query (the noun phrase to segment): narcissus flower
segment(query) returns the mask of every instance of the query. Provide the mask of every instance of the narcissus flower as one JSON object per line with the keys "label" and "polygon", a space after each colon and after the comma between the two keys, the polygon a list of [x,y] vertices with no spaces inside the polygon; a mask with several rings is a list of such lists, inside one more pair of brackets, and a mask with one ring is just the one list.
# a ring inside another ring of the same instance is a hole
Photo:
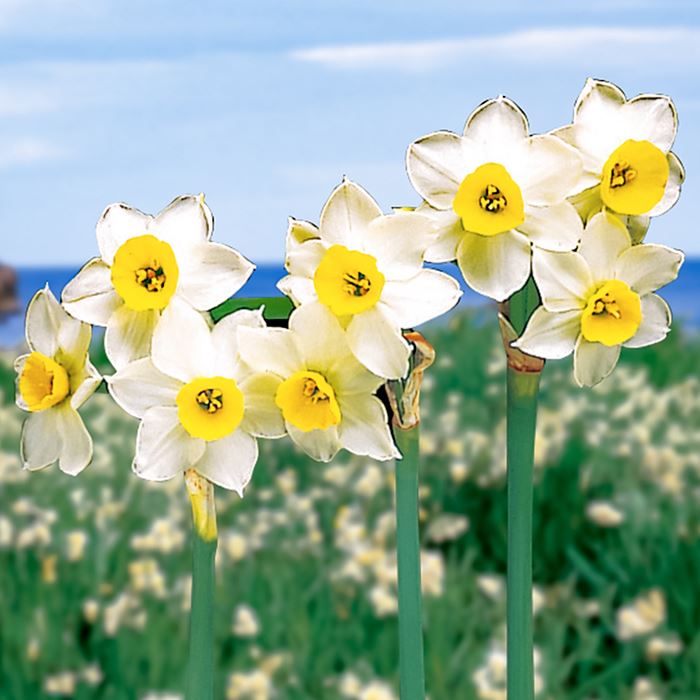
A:
{"label": "narcissus flower", "polygon": [[575,104],[573,124],[561,128],[552,133],[577,149],[583,157],[584,173],[581,189],[586,188],[575,200],[585,219],[604,207],[622,216],[635,235],[643,236],[649,223],[649,217],[659,215],[670,209],[679,197],[684,171],[681,162],[671,150],[677,130],[677,114],[672,100],[664,95],[642,94],[628,101],[621,89],[609,82],[588,79]]}
{"label": "narcissus flower", "polygon": [[500,301],[505,300],[524,285],[530,275],[531,263],[531,243],[537,248],[555,251],[574,250],[583,229],[575,208],[565,199],[581,178],[581,159],[576,150],[551,135],[530,135],[526,116],[515,103],[503,96],[485,102],[469,116],[462,136],[448,131],[435,132],[417,140],[408,149],[407,168],[410,181],[426,203],[419,211],[432,217],[438,228],[438,238],[426,253],[426,260],[436,262],[457,261],[467,283],[476,291]]}
{"label": "narcissus flower", "polygon": [[238,332],[239,351],[243,360],[258,372],[264,372],[274,385],[272,394],[292,440],[315,460],[329,462],[341,448],[380,460],[386,460],[400,456],[393,443],[384,406],[374,394],[385,380],[368,371],[353,355],[344,332],[335,316],[325,305],[311,302],[296,309],[289,318],[289,329],[241,327]]}
{"label": "narcissus flower", "polygon": [[670,330],[671,312],[665,301],[653,292],[676,278],[684,257],[681,252],[661,245],[643,244],[634,246],[626,229],[615,216],[602,212],[592,218],[586,227],[578,252],[555,253],[535,250],[533,261],[533,272],[542,300],[542,306],[535,310],[522,335],[513,345],[532,355],[545,358],[562,358],[574,351],[574,377],[580,386],[593,386],[609,375],[617,363],[622,346],[633,348],[647,346],[663,340]]}
{"label": "narcissus flower", "polygon": [[438,271],[422,269],[424,251],[434,237],[433,226],[429,219],[413,212],[401,211],[385,216],[374,200],[362,187],[346,179],[332,193],[322,211],[319,226],[291,219],[287,239],[286,267],[289,273],[277,286],[297,304],[319,301],[337,317],[346,331],[349,347],[356,358],[375,374],[388,378],[400,378],[407,372],[410,349],[401,332],[401,328],[412,328],[447,311],[457,303],[461,295],[458,283],[448,275]]}
{"label": "narcissus flower", "polygon": [[96,232],[101,257],[90,260],[64,289],[62,298],[65,308],[75,317],[92,324],[106,327],[105,349],[112,364],[118,369],[134,360],[148,355],[153,332],[160,315],[173,299],[181,298],[198,310],[209,310],[229,297],[244,285],[255,266],[229,246],[211,242],[213,217],[202,196],[183,195],[177,198],[155,217],[121,203],[109,205],[98,221]]}
{"label": "narcissus flower", "polygon": [[133,466],[135,473],[145,479],[162,481],[192,468],[211,482],[242,494],[251,476],[258,454],[256,437],[280,438],[285,433],[284,422],[274,402],[275,380],[252,372],[239,360],[236,331],[241,326],[262,327],[264,323],[260,312],[242,310],[223,318],[213,329],[201,314],[178,298],[169,304],[154,332],[151,356],[131,362],[107,380],[110,393],[123,409],[141,420]]}
{"label": "narcissus flower", "polygon": [[71,317],[63,309],[47,286],[32,298],[26,313],[26,340],[31,352],[18,358],[14,366],[18,374],[16,400],[19,407],[32,413],[23,424],[20,447],[24,468],[32,470],[41,469],[58,461],[61,471],[75,476],[88,465],[92,457],[92,440],[77,410],[94,392],[101,382],[100,375],[90,362],[88,353],[91,337],[90,326]]}

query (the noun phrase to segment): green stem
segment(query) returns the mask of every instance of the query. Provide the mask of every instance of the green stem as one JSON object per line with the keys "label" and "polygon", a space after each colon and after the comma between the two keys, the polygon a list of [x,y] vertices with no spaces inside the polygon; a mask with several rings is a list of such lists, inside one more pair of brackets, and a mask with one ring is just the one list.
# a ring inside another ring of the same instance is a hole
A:
{"label": "green stem", "polygon": [[532,700],[534,693],[532,608],[532,519],[534,447],[538,392],[540,372],[522,372],[509,367],[507,375],[507,453],[508,475],[508,561],[507,584],[507,682],[509,700]]}
{"label": "green stem", "polygon": [[213,485],[193,470],[188,470],[185,475],[185,480],[192,507],[193,519],[193,558],[188,671],[187,673],[186,700],[214,700],[214,655],[213,642],[215,578],[215,557],[217,546],[217,534]]}
{"label": "green stem", "polygon": [[418,510],[419,427],[408,429],[394,428],[396,443],[404,458],[395,463],[396,481],[397,553],[398,561],[399,637],[400,693],[401,700],[424,700],[425,692],[421,600],[420,544],[419,537]]}

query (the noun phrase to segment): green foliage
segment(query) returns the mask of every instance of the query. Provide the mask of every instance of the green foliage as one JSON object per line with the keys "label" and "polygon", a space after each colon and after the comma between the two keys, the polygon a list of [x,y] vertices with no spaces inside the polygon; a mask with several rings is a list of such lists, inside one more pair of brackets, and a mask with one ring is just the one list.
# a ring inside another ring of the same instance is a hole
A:
{"label": "green foliage", "polygon": [[[659,697],[681,700],[700,696],[700,510],[700,395],[699,338],[675,332],[664,345],[624,352],[620,368],[597,390],[579,390],[573,384],[569,360],[548,364],[543,375],[535,470],[534,577],[538,592],[534,639],[542,658],[536,667],[549,699],[631,699],[636,681],[645,676]],[[186,667],[190,554],[189,503],[181,480],[150,485],[129,472],[136,425],[100,393],[87,404],[85,414],[96,443],[95,462],[75,480],[53,469],[30,474],[20,470],[17,450],[22,414],[11,404],[13,377],[7,357],[0,364],[0,383],[6,394],[0,413],[0,698],[50,698],[57,674],[68,673],[75,688],[62,696],[80,700],[142,698],[152,691],[183,693]],[[393,466],[344,455],[330,465],[313,464],[286,441],[261,443],[261,457],[245,499],[218,490],[220,536],[216,604],[216,697],[265,698],[269,683],[281,700],[353,698],[351,672],[363,690],[381,678],[396,691],[398,680],[397,619],[390,606],[394,595]],[[423,403],[421,489],[427,687],[431,700],[490,698],[476,686],[499,688],[498,650],[503,640],[505,609],[502,587],[506,556],[505,447],[505,361],[491,310],[456,316],[425,331],[438,350],[437,364],[429,370]],[[644,633],[626,640],[619,611],[656,588],[666,604]],[[590,508],[597,500],[613,505],[624,521],[604,528]],[[680,639],[681,653],[654,655],[651,638]],[[259,629],[239,610],[241,603],[253,609]],[[256,686],[261,695],[244,695],[241,688]],[[86,537],[84,552],[75,542]]]}

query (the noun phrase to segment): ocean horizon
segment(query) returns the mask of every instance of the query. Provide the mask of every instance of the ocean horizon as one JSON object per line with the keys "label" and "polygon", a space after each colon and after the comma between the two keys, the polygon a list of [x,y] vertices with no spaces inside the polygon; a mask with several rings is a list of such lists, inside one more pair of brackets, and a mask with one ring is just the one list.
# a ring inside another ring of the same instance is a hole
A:
{"label": "ocean horizon", "polygon": [[[60,297],[61,290],[81,267],[76,265],[55,267],[43,266],[39,267],[21,266],[14,268],[18,277],[18,300],[21,308],[17,313],[0,315],[0,349],[11,349],[21,344],[24,337],[24,312],[33,295],[47,284],[56,296]],[[696,331],[700,326],[700,258],[685,260],[678,279],[659,292],[672,308],[675,321]],[[282,263],[259,264],[251,277],[235,296],[240,297],[259,297],[282,296],[275,284],[286,274]],[[452,273],[460,283],[464,294],[458,307],[473,307],[494,303],[470,289],[464,282],[455,265],[449,264],[429,265],[429,267]]]}

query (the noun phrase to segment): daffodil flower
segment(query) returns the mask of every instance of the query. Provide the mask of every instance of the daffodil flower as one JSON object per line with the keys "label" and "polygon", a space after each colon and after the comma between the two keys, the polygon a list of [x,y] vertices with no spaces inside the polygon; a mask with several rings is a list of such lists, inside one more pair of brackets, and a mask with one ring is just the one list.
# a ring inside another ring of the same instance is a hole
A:
{"label": "daffodil flower", "polygon": [[677,129],[677,112],[671,99],[663,95],[643,94],[628,101],[620,88],[609,82],[588,79],[575,104],[573,123],[552,133],[576,148],[583,157],[584,173],[580,189],[586,189],[574,200],[585,220],[604,206],[619,215],[630,228],[635,239],[641,240],[649,224],[649,218],[666,212],[678,199],[684,176],[683,166],[675,154],[671,152]]}
{"label": "daffodil flower", "polygon": [[676,278],[684,257],[681,252],[661,245],[641,244],[633,246],[628,232],[619,219],[602,211],[587,223],[578,252],[555,253],[536,250],[533,257],[533,272],[542,300],[542,306],[535,310],[522,335],[513,345],[531,355],[544,358],[562,358],[574,352],[574,377],[579,386],[593,386],[609,375],[617,363],[622,346],[632,348],[648,346],[664,339],[670,330],[671,312],[666,302],[653,292]]}
{"label": "daffodil flower", "polygon": [[239,360],[236,331],[243,326],[262,327],[264,323],[260,312],[242,310],[228,316],[211,328],[204,316],[183,301],[176,299],[170,302],[154,332],[151,357],[135,360],[108,378],[108,388],[117,403],[127,412],[140,419],[133,470],[141,478],[157,481],[167,480],[192,468],[211,482],[241,494],[249,481],[258,455],[257,437],[280,438],[285,432],[283,420],[274,402],[275,381],[269,377],[253,373]]}
{"label": "daffodil flower", "polygon": [[458,283],[442,272],[422,268],[424,251],[434,237],[432,222],[421,215],[405,211],[384,215],[374,199],[360,186],[345,179],[333,192],[322,210],[319,228],[307,222],[291,220],[287,237],[286,267],[289,273],[277,286],[297,304],[319,301],[335,315],[346,330],[349,347],[356,358],[375,374],[387,378],[400,378],[407,373],[410,348],[401,333],[401,328],[411,328],[438,316],[453,307],[462,295]]}
{"label": "daffodil flower", "polygon": [[100,375],[90,362],[88,353],[91,337],[90,326],[73,318],[66,313],[47,286],[35,294],[28,307],[26,317],[26,340],[31,352],[16,359],[17,382],[16,403],[22,409],[31,413],[23,424],[20,446],[24,468],[31,470],[41,469],[58,461],[61,471],[75,476],[88,465],[92,457],[92,440],[77,410],[94,392],[101,382]]}
{"label": "daffodil flower", "polygon": [[122,203],[109,205],[98,221],[96,230],[100,256],[89,261],[63,291],[63,304],[70,314],[93,325],[106,326],[105,351],[117,370],[134,360],[148,355],[153,332],[162,312],[174,299],[181,298],[198,310],[209,310],[229,297],[244,285],[255,266],[230,247],[211,241],[213,217],[202,196],[183,195],[177,198],[155,217]]}
{"label": "daffodil flower", "polygon": [[514,102],[502,96],[487,101],[475,110],[467,120],[463,136],[444,130],[420,138],[409,147],[407,155],[407,171],[413,186],[426,202],[418,211],[433,218],[438,229],[437,240],[426,251],[426,260],[436,262],[456,260],[467,283],[478,292],[500,301],[505,300],[526,283],[531,270],[531,247],[554,251],[566,251],[576,249],[583,227],[575,208],[565,200],[580,179],[582,164],[577,151],[552,135],[530,135],[526,116]]}
{"label": "daffodil flower", "polygon": [[392,440],[384,405],[374,394],[385,380],[369,372],[353,355],[346,336],[334,314],[324,305],[312,302],[296,309],[290,316],[289,329],[240,327],[238,333],[239,351],[242,359],[256,371],[263,373],[275,384],[272,395],[292,440],[315,460],[329,462],[341,448],[380,460],[386,460],[400,456]]}

